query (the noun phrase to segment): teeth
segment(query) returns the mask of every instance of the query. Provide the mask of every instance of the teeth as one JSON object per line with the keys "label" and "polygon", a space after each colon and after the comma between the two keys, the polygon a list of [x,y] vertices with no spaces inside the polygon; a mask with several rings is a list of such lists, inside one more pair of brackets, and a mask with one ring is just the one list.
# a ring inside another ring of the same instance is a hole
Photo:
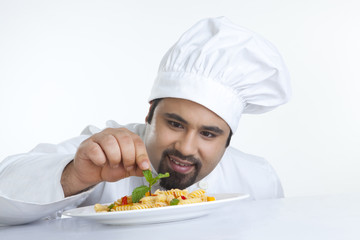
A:
{"label": "teeth", "polygon": [[178,162],[172,158],[170,158],[171,161],[180,166],[184,166],[182,167],[187,166],[192,166],[188,164],[183,164],[179,162]]}

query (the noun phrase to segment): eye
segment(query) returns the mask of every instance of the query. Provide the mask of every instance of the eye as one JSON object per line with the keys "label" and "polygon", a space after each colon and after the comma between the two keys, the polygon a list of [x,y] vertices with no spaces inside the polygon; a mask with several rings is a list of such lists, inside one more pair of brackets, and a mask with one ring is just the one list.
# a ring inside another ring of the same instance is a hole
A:
{"label": "eye", "polygon": [[171,127],[178,128],[184,128],[182,124],[181,123],[169,120],[168,119],[168,123]]}
{"label": "eye", "polygon": [[200,134],[208,138],[212,138],[216,137],[216,135],[208,131],[204,131],[200,132]]}

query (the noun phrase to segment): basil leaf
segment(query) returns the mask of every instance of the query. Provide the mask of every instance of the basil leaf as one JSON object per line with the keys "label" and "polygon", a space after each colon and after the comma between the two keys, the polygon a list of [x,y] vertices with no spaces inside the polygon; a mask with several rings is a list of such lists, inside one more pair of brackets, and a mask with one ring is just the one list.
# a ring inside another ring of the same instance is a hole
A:
{"label": "basil leaf", "polygon": [[132,202],[136,203],[139,202],[140,199],[145,196],[146,192],[150,191],[148,186],[142,185],[142,186],[135,188],[132,193]]}
{"label": "basil leaf", "polygon": [[180,200],[175,198],[170,201],[170,205],[178,205],[178,204]]}
{"label": "basil leaf", "polygon": [[115,206],[114,204],[110,204],[108,207],[109,211],[110,210]]}

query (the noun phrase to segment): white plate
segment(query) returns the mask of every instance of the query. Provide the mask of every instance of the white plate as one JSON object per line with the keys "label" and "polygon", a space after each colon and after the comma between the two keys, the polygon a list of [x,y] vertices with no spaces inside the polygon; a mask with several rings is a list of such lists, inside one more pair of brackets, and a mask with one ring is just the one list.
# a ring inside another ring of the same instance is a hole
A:
{"label": "white plate", "polygon": [[78,199],[82,197],[88,193],[84,192],[79,195],[69,197],[65,199],[58,201],[54,203],[43,203],[27,202],[19,200],[9,198],[4,196],[0,196],[0,226],[15,225],[27,223],[35,221],[40,219],[54,214],[54,209],[63,209]]}
{"label": "white plate", "polygon": [[129,225],[142,224],[166,222],[182,220],[200,217],[209,214],[212,210],[217,209],[247,198],[250,196],[246,194],[232,193],[234,194],[209,194],[209,196],[213,196],[217,199],[215,201],[184,205],[172,206],[138,210],[96,213],[93,206],[84,207],[68,210],[63,213],[63,216],[83,218],[99,222],[99,223],[115,225]]}

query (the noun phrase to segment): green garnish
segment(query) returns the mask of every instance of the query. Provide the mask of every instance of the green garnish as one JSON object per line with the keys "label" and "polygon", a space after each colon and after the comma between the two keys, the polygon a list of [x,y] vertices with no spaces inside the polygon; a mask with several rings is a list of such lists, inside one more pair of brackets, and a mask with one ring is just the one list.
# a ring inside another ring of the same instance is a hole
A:
{"label": "green garnish", "polygon": [[149,183],[149,186],[150,190],[151,188],[160,178],[164,178],[169,177],[169,173],[161,174],[160,172],[157,177],[153,178],[152,173],[150,170],[144,170],[143,173],[146,179]]}
{"label": "green garnish", "polygon": [[114,204],[110,204],[108,207],[109,211],[115,206]]}
{"label": "green garnish", "polygon": [[175,198],[170,201],[170,205],[178,205],[178,204],[180,200]]}
{"label": "green garnish", "polygon": [[140,199],[145,196],[146,192],[149,192],[151,197],[151,189],[152,187],[159,179],[169,177],[169,173],[161,174],[160,172],[157,177],[153,178],[152,174],[150,170],[143,170],[143,174],[145,178],[149,184],[149,186],[147,186],[143,185],[134,189],[132,193],[132,202],[137,203],[135,202],[139,202]]}
{"label": "green garnish", "polygon": [[146,193],[147,192],[149,191],[149,187],[144,185],[143,184],[142,186],[135,188],[132,193],[132,202],[136,203],[139,202],[139,201]]}

